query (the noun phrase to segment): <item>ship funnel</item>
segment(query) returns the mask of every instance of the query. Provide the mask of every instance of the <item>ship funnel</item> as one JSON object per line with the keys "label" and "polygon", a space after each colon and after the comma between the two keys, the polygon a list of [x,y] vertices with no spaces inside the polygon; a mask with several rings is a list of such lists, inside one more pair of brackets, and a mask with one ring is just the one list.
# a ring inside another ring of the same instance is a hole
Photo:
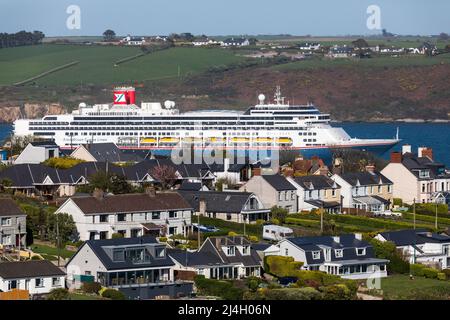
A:
{"label": "ship funnel", "polygon": [[136,103],[135,94],[135,88],[133,87],[116,87],[113,92],[114,96],[114,105],[133,105]]}

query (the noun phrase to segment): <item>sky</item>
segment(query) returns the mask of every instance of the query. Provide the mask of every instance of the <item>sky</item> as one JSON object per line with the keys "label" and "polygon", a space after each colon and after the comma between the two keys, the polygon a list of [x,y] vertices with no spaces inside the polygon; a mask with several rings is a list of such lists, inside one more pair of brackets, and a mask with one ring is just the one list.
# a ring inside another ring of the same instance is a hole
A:
{"label": "sky", "polygon": [[[0,0],[0,32],[10,32],[40,30],[48,36],[67,36],[100,35],[108,28],[113,29],[117,35],[164,35],[172,33],[190,32],[194,34],[220,35],[259,34],[283,34],[323,36],[362,35],[379,34],[380,30],[367,28],[368,17],[367,8],[371,5],[377,5],[380,9],[380,27],[397,34],[429,35],[444,32],[450,33],[450,0],[286,0],[124,0]],[[79,19],[67,26],[67,21],[73,12],[67,14],[67,8],[73,4],[80,9]]]}

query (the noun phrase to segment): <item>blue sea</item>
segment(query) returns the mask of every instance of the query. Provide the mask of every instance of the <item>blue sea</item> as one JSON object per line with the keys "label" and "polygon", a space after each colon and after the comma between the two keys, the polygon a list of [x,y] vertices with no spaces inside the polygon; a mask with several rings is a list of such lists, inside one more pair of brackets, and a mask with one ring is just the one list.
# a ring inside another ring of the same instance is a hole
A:
{"label": "blue sea", "polygon": [[[402,141],[400,144],[393,148],[393,150],[400,150],[402,144],[408,144],[412,145],[413,151],[416,152],[419,146],[423,146],[432,147],[435,159],[450,166],[450,124],[438,123],[361,123],[346,122],[342,123],[334,123],[333,126],[343,127],[351,137],[366,138],[394,138],[399,127],[399,136]],[[7,136],[11,134],[12,126],[8,124],[0,124],[0,141],[3,141]],[[385,153],[385,158],[389,158],[389,153]]]}

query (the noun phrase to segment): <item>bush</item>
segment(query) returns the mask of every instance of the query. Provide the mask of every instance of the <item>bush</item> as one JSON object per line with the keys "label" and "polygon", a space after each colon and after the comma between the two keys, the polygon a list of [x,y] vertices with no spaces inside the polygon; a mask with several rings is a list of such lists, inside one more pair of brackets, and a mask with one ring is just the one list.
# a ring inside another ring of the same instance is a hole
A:
{"label": "bush", "polygon": [[52,289],[47,296],[47,300],[69,300],[69,293],[67,289],[61,288],[55,288],[57,289]]}
{"label": "bush", "polygon": [[256,222],[257,225],[261,225],[265,223],[265,220],[261,219],[257,219]]}
{"label": "bush", "polygon": [[409,262],[406,261],[400,251],[397,250],[395,243],[388,241],[383,242],[376,239],[369,239],[370,244],[373,246],[374,250],[375,256],[380,259],[388,259],[389,261],[387,268],[388,272],[390,273],[409,274],[410,270]]}
{"label": "bush", "polygon": [[31,260],[42,260],[40,256],[36,255],[35,255],[31,257]]}
{"label": "bush", "polygon": [[83,292],[87,293],[91,293],[98,294],[102,287],[100,283],[96,282],[86,282],[82,284],[81,289]]}
{"label": "bush", "polygon": [[159,237],[158,240],[160,242],[167,242],[167,237]]}
{"label": "bush", "polygon": [[403,203],[402,199],[398,198],[393,198],[393,205],[396,206],[402,206],[403,204]]}
{"label": "bush", "polygon": [[274,218],[273,217],[270,221],[270,223],[276,225],[280,225],[280,221],[278,219]]}
{"label": "bush", "polygon": [[300,269],[303,264],[302,262],[295,262],[293,257],[277,256],[268,256],[264,258],[265,262],[265,271],[274,275],[278,277],[297,277],[296,272]]}
{"label": "bush", "polygon": [[440,280],[446,280],[447,278],[446,274],[442,272],[439,272],[437,275],[437,279]]}
{"label": "bush", "polygon": [[197,275],[194,279],[197,288],[201,294],[216,296],[226,300],[242,300],[244,292],[244,290],[238,287],[234,287],[232,283],[228,281],[216,280],[211,279],[207,279],[202,275]]}
{"label": "bush", "polygon": [[229,233],[228,231],[228,236],[237,236],[237,233],[236,232],[230,231]]}
{"label": "bush", "polygon": [[320,221],[304,219],[302,219],[287,217],[285,220],[285,222],[289,224],[293,224],[304,227],[315,228],[320,226]]}
{"label": "bush", "polygon": [[424,272],[423,269],[427,268],[423,265],[419,264],[411,264],[410,267],[410,274],[416,276],[424,276]]}
{"label": "bush", "polygon": [[108,298],[112,300],[126,300],[126,296],[121,292],[117,290],[111,289],[107,289],[103,291],[102,295],[104,298]]}
{"label": "bush", "polygon": [[259,240],[257,236],[248,236],[248,240],[252,242],[257,243]]}
{"label": "bush", "polygon": [[275,206],[271,208],[270,216],[273,218],[277,219],[280,223],[284,223],[286,218],[287,217],[289,213],[288,210],[285,209],[280,207]]}
{"label": "bush", "polygon": [[111,237],[113,239],[117,239],[125,237],[122,235],[124,234],[118,233],[113,233]]}
{"label": "bush", "polygon": [[428,278],[433,279],[437,279],[439,271],[437,269],[429,268],[425,268],[422,270],[425,277]]}
{"label": "bush", "polygon": [[323,287],[320,289],[323,293],[323,298],[327,300],[350,300],[355,298],[350,289],[344,284],[335,284],[337,285],[326,286],[328,287]]}
{"label": "bush", "polygon": [[440,271],[445,274],[447,278],[449,278],[450,280],[450,269],[444,269]]}
{"label": "bush", "polygon": [[266,299],[271,300],[322,300],[322,295],[319,291],[313,288],[307,287],[305,288],[286,288],[267,290],[265,294]]}
{"label": "bush", "polygon": [[261,283],[262,283],[262,280],[260,278],[256,277],[250,277],[246,279],[246,284],[248,288],[252,291],[256,291]]}

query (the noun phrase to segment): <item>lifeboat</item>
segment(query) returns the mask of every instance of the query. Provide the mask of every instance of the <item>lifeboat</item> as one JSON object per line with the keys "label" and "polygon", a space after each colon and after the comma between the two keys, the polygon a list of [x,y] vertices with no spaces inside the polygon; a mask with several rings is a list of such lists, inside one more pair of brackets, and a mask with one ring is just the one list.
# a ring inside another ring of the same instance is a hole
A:
{"label": "lifeboat", "polygon": [[270,143],[274,140],[272,138],[268,138],[260,137],[261,138],[256,138],[256,142],[259,143]]}
{"label": "lifeboat", "polygon": [[177,143],[179,141],[178,138],[168,137],[162,137],[164,138],[160,138],[160,142],[163,143]]}
{"label": "lifeboat", "polygon": [[155,138],[141,138],[140,142],[143,143],[157,143],[157,139]]}
{"label": "lifeboat", "polygon": [[291,138],[285,137],[279,137],[281,138],[277,138],[276,141],[279,144],[292,144],[292,142],[293,142]]}
{"label": "lifeboat", "polygon": [[232,137],[232,142],[239,143],[244,143],[249,142],[250,139],[249,138],[241,137],[234,137],[233,139]]}

